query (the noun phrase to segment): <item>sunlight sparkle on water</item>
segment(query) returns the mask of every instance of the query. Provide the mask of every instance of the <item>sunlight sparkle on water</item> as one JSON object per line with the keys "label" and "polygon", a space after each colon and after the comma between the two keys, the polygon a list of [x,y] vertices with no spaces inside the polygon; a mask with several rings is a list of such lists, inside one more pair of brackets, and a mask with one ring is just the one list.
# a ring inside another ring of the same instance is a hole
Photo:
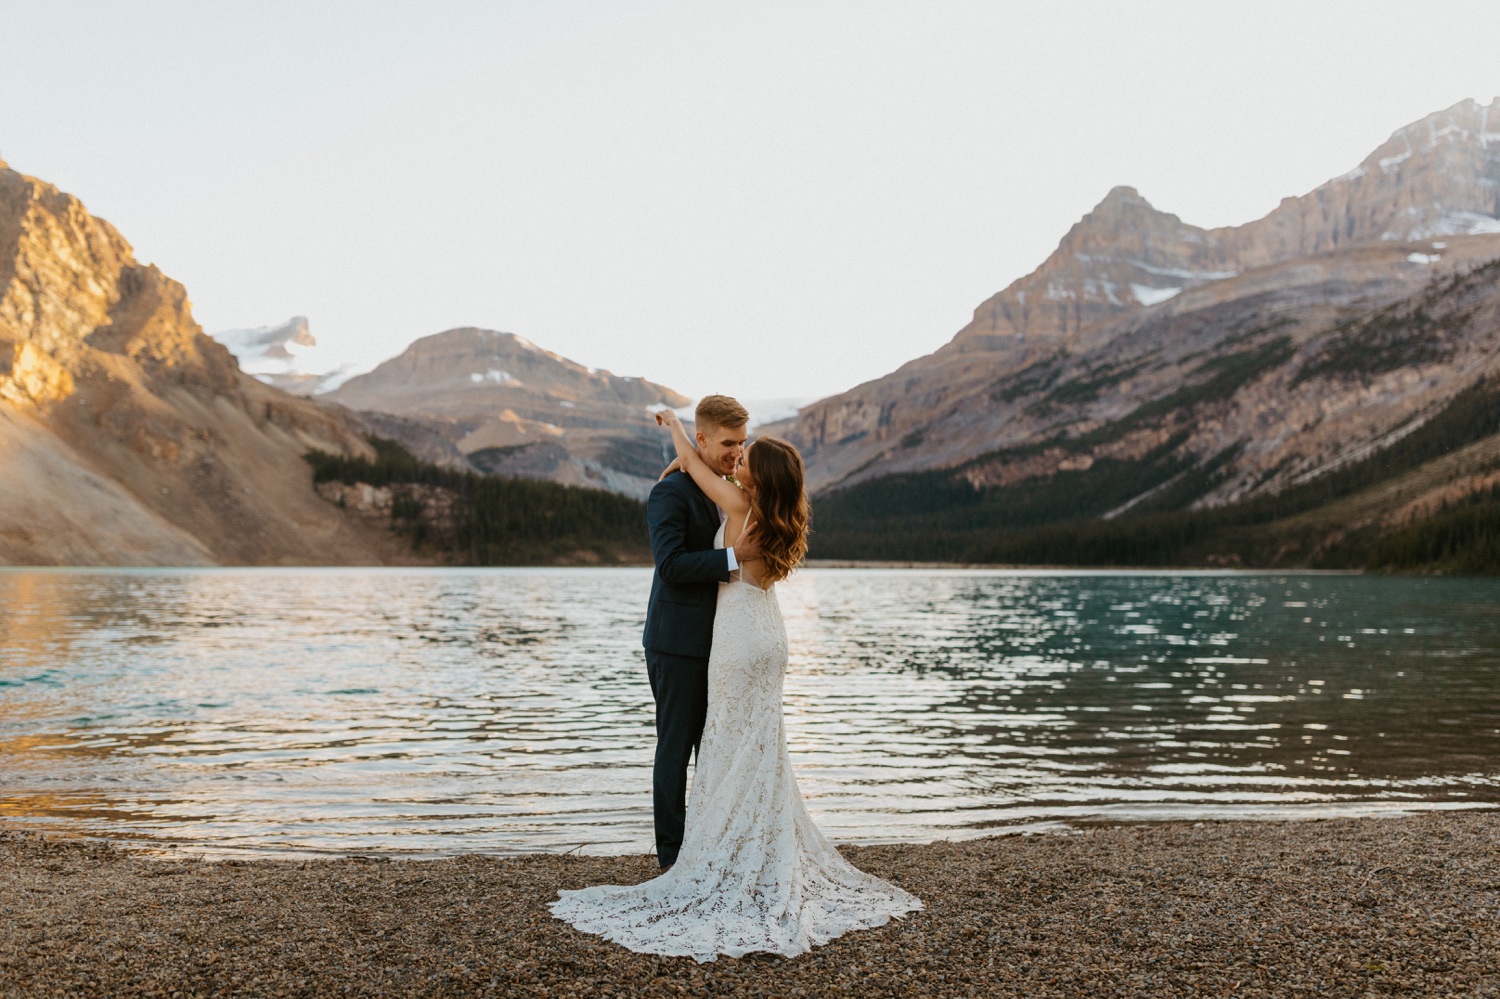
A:
{"label": "sunlight sparkle on water", "polygon": [[[652,708],[638,639],[651,573],[639,569],[360,570],[0,570],[0,816],[11,822],[212,851],[498,853],[544,850],[649,851]],[[1500,581],[1265,574],[807,570],[778,587],[793,649],[786,689],[788,738],[801,785],[819,822],[838,841],[920,840],[1081,821],[1348,814],[1500,801]]]}

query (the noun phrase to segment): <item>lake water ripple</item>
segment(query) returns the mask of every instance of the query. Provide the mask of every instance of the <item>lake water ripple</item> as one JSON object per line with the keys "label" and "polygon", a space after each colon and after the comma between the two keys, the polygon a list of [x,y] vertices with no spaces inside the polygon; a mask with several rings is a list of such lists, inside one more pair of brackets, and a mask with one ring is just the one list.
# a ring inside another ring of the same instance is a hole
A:
{"label": "lake water ripple", "polygon": [[[218,854],[249,850],[277,853],[646,852],[650,847],[651,700],[638,640],[651,573],[635,569],[358,570],[0,570],[0,817],[15,822]],[[778,586],[792,645],[786,700],[790,749],[810,808],[835,841],[924,840],[1083,821],[1355,814],[1500,802],[1500,581],[1288,574],[1118,573],[811,569]]]}

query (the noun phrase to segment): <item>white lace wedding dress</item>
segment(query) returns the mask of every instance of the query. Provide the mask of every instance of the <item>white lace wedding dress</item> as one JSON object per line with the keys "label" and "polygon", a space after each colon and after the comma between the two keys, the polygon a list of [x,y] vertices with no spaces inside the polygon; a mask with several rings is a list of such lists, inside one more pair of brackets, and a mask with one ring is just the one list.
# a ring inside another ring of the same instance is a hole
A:
{"label": "white lace wedding dress", "polygon": [[[760,951],[793,957],[851,930],[877,926],[923,906],[913,894],[853,867],[829,843],[808,814],[794,776],[785,738],[782,692],[789,648],[774,587],[763,589],[747,578],[720,584],[708,674],[708,714],[687,804],[684,840],[676,864],[665,874],[637,886],[597,886],[563,893],[549,906],[556,917],[638,952],[692,957],[701,962]],[[723,527],[715,544],[722,546]]]}

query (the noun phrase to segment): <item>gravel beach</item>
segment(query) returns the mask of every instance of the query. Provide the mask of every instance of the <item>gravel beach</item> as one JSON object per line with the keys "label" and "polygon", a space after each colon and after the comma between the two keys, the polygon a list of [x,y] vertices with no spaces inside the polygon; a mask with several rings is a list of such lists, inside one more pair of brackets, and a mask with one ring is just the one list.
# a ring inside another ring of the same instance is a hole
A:
{"label": "gravel beach", "polygon": [[641,881],[655,872],[649,857],[541,856],[431,860],[201,861],[149,857],[106,846],[0,829],[0,996],[673,996],[1229,996],[1500,995],[1500,812],[1461,811],[1382,819],[1182,824],[1089,828],[1073,834],[1006,836],[952,843],[846,848],[850,860],[919,894],[928,909],[878,929],[854,933],[793,961],[762,955],[705,963],[632,954],[552,919],[544,906],[560,888]]}

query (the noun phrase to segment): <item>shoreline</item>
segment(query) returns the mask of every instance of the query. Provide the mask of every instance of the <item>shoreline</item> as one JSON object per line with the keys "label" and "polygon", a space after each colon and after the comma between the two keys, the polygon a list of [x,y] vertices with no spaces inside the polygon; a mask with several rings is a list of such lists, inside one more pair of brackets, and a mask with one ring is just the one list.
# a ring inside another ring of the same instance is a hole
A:
{"label": "shoreline", "polygon": [[553,920],[545,907],[559,889],[644,880],[655,872],[650,857],[535,854],[508,858],[468,855],[445,859],[203,860],[153,857],[97,842],[36,834],[0,822],[0,988],[5,997],[80,995],[504,996],[717,995],[898,995],[951,996],[1467,994],[1500,992],[1500,816],[1494,809],[1456,809],[1390,817],[1104,824],[1057,835],[1004,835],[954,841],[840,848],[857,865],[916,892],[928,908],[880,928],[849,934],[793,960],[761,955],[707,963],[634,954]]}
{"label": "shoreline", "polygon": [[[1417,579],[1445,574],[1386,572],[1371,572],[1361,569],[1318,569],[1302,567],[1276,568],[1205,566],[1086,566],[882,560],[808,559],[802,569],[936,570],[1054,575],[1170,575],[1239,576],[1291,575],[1306,576],[1357,576],[1370,575]],[[30,572],[89,573],[112,572],[159,572],[182,573],[233,571],[352,571],[367,572],[553,570],[588,570],[653,569],[651,562],[586,563],[561,563],[524,563],[489,565],[425,563],[369,565],[338,563],[294,564],[151,565],[79,564],[0,564],[0,574]]]}
{"label": "shoreline", "polygon": [[[360,861],[430,863],[478,856],[501,861],[568,856],[605,860],[642,856],[639,852],[615,849],[597,841],[568,842],[549,847],[506,849],[495,847],[340,847],[329,844],[310,845],[238,843],[228,847],[211,840],[169,834],[131,836],[119,831],[87,830],[66,821],[35,821],[13,815],[0,817],[0,836],[17,835],[88,848],[101,848],[163,863],[316,863],[355,859]],[[888,847],[920,849],[941,844],[960,844],[982,839],[1072,835],[1107,828],[1324,822],[1348,820],[1384,820],[1441,812],[1493,811],[1500,821],[1500,799],[1393,801],[1269,805],[1253,813],[1153,814],[1143,811],[1027,818],[1019,821],[996,821],[950,828],[925,838],[873,837],[855,840],[833,839],[840,850]]]}

